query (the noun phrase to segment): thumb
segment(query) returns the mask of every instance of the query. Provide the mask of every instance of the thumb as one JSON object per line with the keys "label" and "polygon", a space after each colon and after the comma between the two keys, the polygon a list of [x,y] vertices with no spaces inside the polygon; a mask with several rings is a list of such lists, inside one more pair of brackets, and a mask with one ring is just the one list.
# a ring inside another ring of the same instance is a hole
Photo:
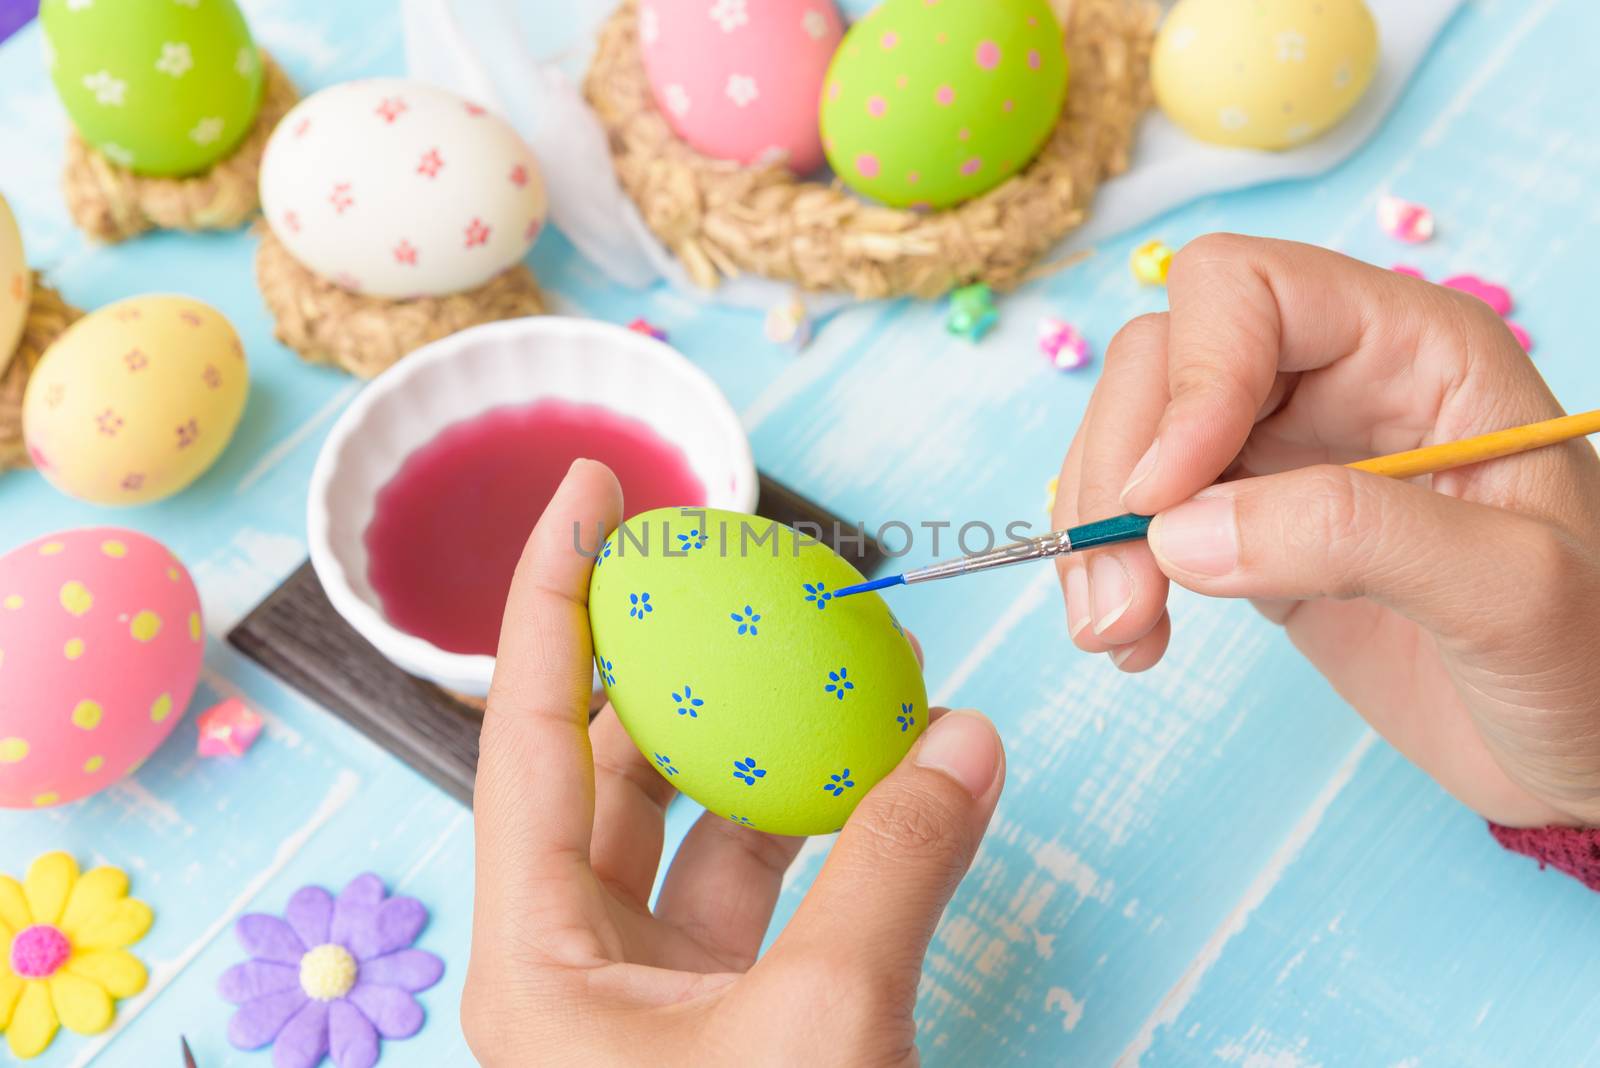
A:
{"label": "thumb", "polygon": [[1004,779],[1004,751],[992,723],[976,712],[954,710],[935,720],[896,769],[869,792],[852,814],[816,880],[763,964],[777,970],[798,959],[808,959],[833,984],[846,983],[873,1019],[881,1013],[911,1012],[924,955],[938,920],[971,863],[997,803]]}
{"label": "thumb", "polygon": [[1518,617],[1518,607],[1542,600],[1529,592],[1548,589],[1551,577],[1567,567],[1568,546],[1552,525],[1519,513],[1465,501],[1418,485],[1340,467],[1319,466],[1217,485],[1155,517],[1148,542],[1162,570],[1177,583],[1204,594],[1270,600],[1365,597],[1407,617],[1445,641],[1493,646],[1509,634],[1529,632],[1530,621]]}

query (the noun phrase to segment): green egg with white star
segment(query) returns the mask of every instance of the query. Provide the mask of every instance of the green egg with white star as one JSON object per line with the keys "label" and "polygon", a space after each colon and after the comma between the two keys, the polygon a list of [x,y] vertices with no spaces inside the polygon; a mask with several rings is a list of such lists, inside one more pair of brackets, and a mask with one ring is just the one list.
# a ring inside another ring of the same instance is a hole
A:
{"label": "green egg with white star", "polygon": [[682,793],[732,822],[781,835],[825,834],[839,830],[862,796],[898,763],[927,724],[927,695],[914,648],[880,594],[866,593],[837,599],[835,591],[864,580],[857,569],[825,545],[773,520],[718,509],[653,510],[631,519],[604,541],[590,580],[589,611],[597,668],[616,714],[646,759]]}
{"label": "green egg with white star", "polygon": [[1056,127],[1067,91],[1068,69],[1061,28],[1046,0],[886,0],[848,30],[823,83],[819,117],[825,152],[837,176],[853,190],[890,206],[934,209],[952,206],[994,189],[1033,160]]}
{"label": "green egg with white star", "polygon": [[250,131],[262,102],[262,60],[235,0],[42,0],[40,14],[51,76],[67,113],[84,140],[116,164],[146,176],[182,176],[202,172],[231,153]]}

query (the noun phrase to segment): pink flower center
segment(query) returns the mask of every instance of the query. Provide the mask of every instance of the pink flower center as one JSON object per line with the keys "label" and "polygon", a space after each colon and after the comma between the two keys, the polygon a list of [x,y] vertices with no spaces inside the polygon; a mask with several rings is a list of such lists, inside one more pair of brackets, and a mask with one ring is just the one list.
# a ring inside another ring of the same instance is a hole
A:
{"label": "pink flower center", "polygon": [[11,949],[11,968],[14,974],[22,979],[44,979],[52,975],[64,964],[71,954],[71,945],[60,930],[51,925],[40,924],[25,928],[14,938]]}

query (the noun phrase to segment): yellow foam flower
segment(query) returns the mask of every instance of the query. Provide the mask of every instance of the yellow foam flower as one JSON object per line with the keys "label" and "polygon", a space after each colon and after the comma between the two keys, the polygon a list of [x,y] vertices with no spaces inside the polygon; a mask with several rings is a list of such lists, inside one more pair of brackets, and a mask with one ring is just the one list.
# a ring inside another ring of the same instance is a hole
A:
{"label": "yellow foam flower", "polygon": [[49,1045],[60,1025],[83,1034],[101,1033],[113,1022],[115,1001],[142,992],[148,979],[144,965],[123,947],[141,939],[154,920],[149,905],[127,896],[129,885],[126,873],[114,867],[98,867],[80,875],[76,862],[64,852],[42,854],[31,864],[22,883],[0,874],[0,1028],[14,1057],[34,1058]]}

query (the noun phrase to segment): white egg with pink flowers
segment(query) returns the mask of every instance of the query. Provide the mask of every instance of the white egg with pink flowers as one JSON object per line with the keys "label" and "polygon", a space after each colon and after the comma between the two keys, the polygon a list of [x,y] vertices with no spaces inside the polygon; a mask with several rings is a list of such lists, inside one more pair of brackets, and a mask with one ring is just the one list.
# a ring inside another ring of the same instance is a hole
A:
{"label": "white egg with pink flowers", "polygon": [[275,237],[309,270],[353,292],[391,299],[443,295],[474,289],[521,260],[538,236],[546,218],[547,200],[539,168],[532,151],[507,121],[477,104],[431,85],[400,79],[369,79],[330,86],[301,101],[279,124],[266,147],[259,180],[263,214]]}

